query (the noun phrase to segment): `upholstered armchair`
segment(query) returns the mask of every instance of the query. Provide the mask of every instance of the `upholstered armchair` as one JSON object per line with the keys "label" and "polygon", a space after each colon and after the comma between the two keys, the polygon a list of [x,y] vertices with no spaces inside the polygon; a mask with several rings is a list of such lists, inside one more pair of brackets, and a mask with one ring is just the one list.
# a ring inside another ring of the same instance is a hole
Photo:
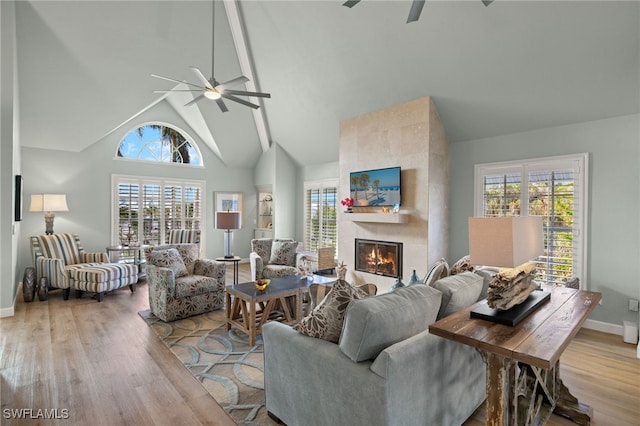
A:
{"label": "upholstered armchair", "polygon": [[168,244],[194,243],[200,244],[201,230],[199,229],[175,229],[169,231],[169,239]]}
{"label": "upholstered armchair", "polygon": [[225,277],[226,265],[222,262],[198,258],[199,249],[197,244],[166,244],[145,249],[147,280],[149,288],[149,303],[152,313],[161,320],[167,322],[222,308],[224,303]]}
{"label": "upholstered armchair", "polygon": [[251,277],[252,281],[259,279],[271,278],[298,274],[301,263],[301,257],[297,251],[298,242],[290,239],[277,239],[264,238],[251,240],[251,251],[250,255]]}
{"label": "upholstered armchair", "polygon": [[68,300],[70,289],[75,289],[77,297],[81,297],[83,291],[96,292],[99,303],[106,292],[128,285],[131,291],[135,291],[135,284],[138,280],[138,270],[136,265],[116,263],[110,263],[106,252],[86,252],[83,248],[77,234],[63,233],[59,234],[31,236],[31,248],[37,279],[46,278],[48,287],[59,288],[63,289],[63,299]]}

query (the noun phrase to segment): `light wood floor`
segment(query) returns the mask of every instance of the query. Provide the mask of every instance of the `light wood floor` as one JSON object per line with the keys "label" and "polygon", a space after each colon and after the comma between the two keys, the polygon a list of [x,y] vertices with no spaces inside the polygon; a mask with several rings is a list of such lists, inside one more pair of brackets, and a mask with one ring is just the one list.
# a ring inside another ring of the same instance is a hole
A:
{"label": "light wood floor", "polygon": [[[31,409],[35,417],[39,409],[56,410],[59,418],[68,413],[69,420],[57,420],[67,425],[234,425],[232,421],[204,389],[160,341],[136,312],[148,308],[147,287],[143,280],[134,295],[126,288],[107,295],[102,303],[88,297],[78,300],[73,295],[65,302],[60,291],[53,291],[46,302],[23,303],[20,293],[14,317],[0,319],[0,398],[2,409],[0,423],[10,425],[54,424],[52,420],[15,420],[6,418],[9,409]],[[583,329],[577,336],[563,355],[561,362],[563,380],[577,397],[594,408],[594,425],[640,425],[640,360],[635,358],[636,346],[623,343],[621,337]],[[482,406],[464,425],[484,425],[484,410]],[[249,264],[240,264],[240,281],[249,281]],[[549,425],[571,425],[568,420],[553,416]],[[227,269],[227,283],[233,282],[230,264]]]}

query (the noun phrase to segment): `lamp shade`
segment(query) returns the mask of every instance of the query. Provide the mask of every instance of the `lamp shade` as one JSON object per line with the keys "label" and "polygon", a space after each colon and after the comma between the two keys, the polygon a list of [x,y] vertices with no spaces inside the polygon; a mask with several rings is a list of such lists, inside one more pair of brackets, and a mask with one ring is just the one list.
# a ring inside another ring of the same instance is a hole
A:
{"label": "lamp shade", "polygon": [[29,211],[34,212],[40,212],[67,211],[69,210],[67,205],[66,198],[66,194],[32,194],[30,204]]}
{"label": "lamp shade", "polygon": [[469,217],[469,251],[471,264],[480,265],[512,268],[534,259],[543,254],[543,235],[542,216],[520,216],[516,217]]}
{"label": "lamp shade", "polygon": [[241,216],[240,212],[236,211],[217,211],[216,214],[216,229],[240,229],[241,221]]}

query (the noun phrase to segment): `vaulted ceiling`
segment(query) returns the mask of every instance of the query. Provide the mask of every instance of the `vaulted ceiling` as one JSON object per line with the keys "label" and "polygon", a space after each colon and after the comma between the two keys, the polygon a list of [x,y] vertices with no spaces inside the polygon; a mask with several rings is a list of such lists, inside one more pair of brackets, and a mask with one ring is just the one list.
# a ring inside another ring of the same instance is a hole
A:
{"label": "vaulted ceiling", "polygon": [[[342,1],[238,1],[217,2],[215,29],[215,72],[221,82],[243,74],[231,29],[242,29],[257,89],[272,93],[258,112],[266,127],[266,143],[279,143],[300,165],[337,161],[339,121],[424,96],[432,96],[451,143],[640,112],[640,3],[635,1],[528,1],[496,0],[487,8],[479,1],[427,1],[419,21],[405,24],[411,1],[362,1],[352,9],[341,6]],[[150,77],[154,73],[196,83],[189,66],[197,66],[210,78],[211,66],[212,2],[205,1],[17,1],[16,14],[21,139],[24,146],[77,151],[105,141],[105,136],[118,129],[129,129],[139,122],[136,118],[157,115],[160,121],[187,123],[187,131],[210,148],[230,167],[253,167],[264,147],[251,109],[228,101],[229,112],[223,114],[211,100],[184,108],[191,95],[184,93],[166,96],[152,92],[176,86],[172,83]],[[237,9],[239,18],[228,19],[226,10]]]}

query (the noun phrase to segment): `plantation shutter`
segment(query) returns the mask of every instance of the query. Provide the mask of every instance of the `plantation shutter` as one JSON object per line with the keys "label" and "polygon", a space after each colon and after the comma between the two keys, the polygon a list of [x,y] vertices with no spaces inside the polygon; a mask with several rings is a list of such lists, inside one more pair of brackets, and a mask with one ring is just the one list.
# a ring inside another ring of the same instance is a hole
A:
{"label": "plantation shutter", "polygon": [[336,247],[337,243],[337,182],[331,181],[305,182],[305,196],[304,239],[305,249],[311,251],[316,251],[320,248],[325,247]]}
{"label": "plantation shutter", "polygon": [[202,205],[203,183],[195,181],[178,181],[166,182],[161,179],[140,178],[129,176],[113,176],[114,209],[115,225],[112,230],[112,239],[119,244],[128,244],[132,242],[157,245],[165,243],[171,229],[200,229],[202,221]]}
{"label": "plantation shutter", "polygon": [[587,154],[568,156],[511,162],[476,165],[476,216],[492,217],[530,215],[542,216],[544,235],[544,254],[535,260],[537,267],[537,279],[547,284],[564,284],[569,278],[576,277],[586,281],[585,263],[586,243],[585,229],[586,223],[586,175]]}

